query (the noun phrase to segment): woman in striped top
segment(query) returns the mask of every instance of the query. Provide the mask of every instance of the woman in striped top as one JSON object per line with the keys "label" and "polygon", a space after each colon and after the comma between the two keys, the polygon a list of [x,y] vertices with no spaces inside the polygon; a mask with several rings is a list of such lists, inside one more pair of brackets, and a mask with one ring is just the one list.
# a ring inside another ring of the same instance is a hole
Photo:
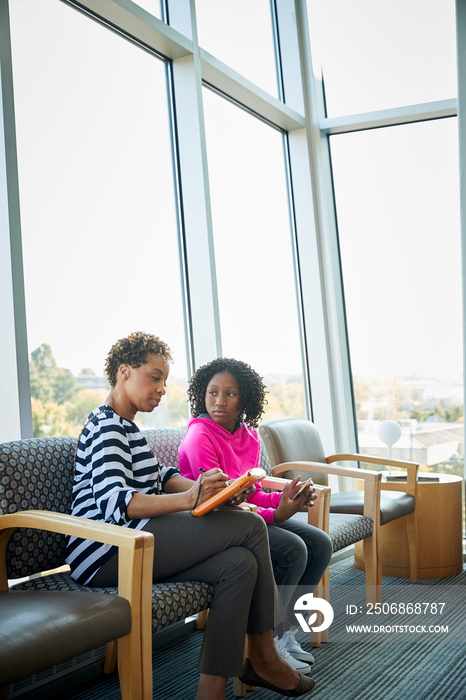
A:
{"label": "woman in striped top", "polygon": [[[160,466],[133,420],[138,411],[151,412],[158,406],[164,394],[172,357],[169,348],[154,335],[134,333],[113,345],[106,359],[106,372],[111,388],[105,404],[91,413],[78,442],[72,514],[152,532],[155,540],[154,582],[200,580],[215,587],[198,666],[200,673],[197,700],[224,700],[227,676],[239,676],[247,683],[266,687],[286,695],[297,696],[309,693],[315,682],[291,668],[276,654],[271,631],[285,616],[274,582],[265,523],[258,515],[231,507],[212,512],[201,518],[192,518],[189,511],[224,487],[228,477],[219,469],[209,469],[195,481],[182,477],[178,470]],[[118,558],[112,547],[70,537],[66,557],[74,578],[82,583],[103,586],[117,584]],[[250,656],[243,665],[244,636],[248,633]]]}

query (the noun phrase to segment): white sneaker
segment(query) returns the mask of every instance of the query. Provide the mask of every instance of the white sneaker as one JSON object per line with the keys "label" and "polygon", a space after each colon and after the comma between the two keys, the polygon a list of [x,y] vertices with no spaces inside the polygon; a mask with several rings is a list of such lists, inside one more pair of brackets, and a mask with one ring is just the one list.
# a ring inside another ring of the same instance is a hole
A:
{"label": "white sneaker", "polygon": [[286,630],[280,640],[280,642],[283,648],[294,658],[308,664],[314,664],[314,659],[313,655],[302,648],[296,639],[294,629]]}
{"label": "white sneaker", "polygon": [[290,666],[301,673],[306,674],[310,673],[312,669],[310,665],[302,661],[295,658],[284,649],[278,637],[274,637],[274,644],[277,652],[280,657]]}

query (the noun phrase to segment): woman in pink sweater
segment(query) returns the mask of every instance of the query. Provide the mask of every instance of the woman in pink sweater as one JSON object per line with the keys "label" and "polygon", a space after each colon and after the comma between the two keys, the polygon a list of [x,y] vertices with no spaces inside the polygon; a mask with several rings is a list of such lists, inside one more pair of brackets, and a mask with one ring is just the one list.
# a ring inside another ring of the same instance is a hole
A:
{"label": "woman in pink sweater", "polygon": [[[246,363],[232,359],[219,358],[198,369],[191,379],[188,393],[192,414],[185,437],[179,449],[179,467],[182,475],[195,480],[201,471],[218,467],[232,480],[251,468],[260,466],[260,440],[256,429],[264,410],[266,388],[260,376]],[[309,673],[314,660],[311,654],[303,650],[295,638],[296,619],[293,613],[294,602],[301,595],[314,590],[329,563],[332,553],[331,541],[325,532],[294,519],[293,515],[305,505],[312,505],[315,498],[312,486],[307,487],[297,499],[293,499],[299,489],[299,478],[295,478],[282,492],[265,493],[259,482],[255,486],[255,491],[245,500],[256,505],[258,513],[268,525],[271,558],[276,582],[280,589],[287,614],[286,629],[279,640],[282,630],[277,630],[276,643],[277,650],[287,662],[302,673]]]}

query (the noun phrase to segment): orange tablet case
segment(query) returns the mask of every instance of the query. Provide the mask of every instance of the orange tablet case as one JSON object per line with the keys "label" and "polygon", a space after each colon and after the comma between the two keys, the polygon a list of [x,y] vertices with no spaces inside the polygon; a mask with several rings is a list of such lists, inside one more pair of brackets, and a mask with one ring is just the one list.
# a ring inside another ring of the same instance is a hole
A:
{"label": "orange tablet case", "polygon": [[249,470],[216,494],[198,506],[193,511],[193,516],[198,517],[204,515],[216,507],[229,500],[236,494],[247,489],[256,482],[266,477],[266,471],[258,467]]}

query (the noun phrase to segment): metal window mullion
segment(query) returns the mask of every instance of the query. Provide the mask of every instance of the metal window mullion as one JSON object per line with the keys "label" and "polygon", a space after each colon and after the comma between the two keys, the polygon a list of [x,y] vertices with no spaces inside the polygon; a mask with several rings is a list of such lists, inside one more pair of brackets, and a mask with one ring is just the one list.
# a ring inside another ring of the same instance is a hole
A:
{"label": "metal window mullion", "polygon": [[[305,399],[307,416],[315,420],[318,415],[322,425],[327,424],[329,415],[324,418],[324,405],[331,394],[325,386],[327,361],[325,324],[323,314],[320,272],[316,247],[315,223],[305,121],[300,125],[290,126],[284,140],[285,144],[284,154],[289,186],[291,228],[298,313],[300,324]],[[304,113],[303,94],[297,35],[296,17],[291,3],[281,0],[272,0],[271,4],[275,23],[277,74],[280,82],[279,91],[288,105]]]}
{"label": "metal window mullion", "polygon": [[[456,5],[457,49],[458,102],[459,161],[460,199],[460,225],[462,268],[463,330],[463,346],[466,350],[466,228],[466,109],[466,3],[462,0],[457,0]],[[466,405],[466,385],[463,381],[463,405]],[[463,370],[463,377],[466,376],[466,354],[463,350],[464,365]]]}
{"label": "metal window mullion", "polygon": [[[301,149],[307,148],[306,154],[300,150],[300,176],[294,180],[299,182],[302,192],[295,194],[297,210],[301,210],[303,221],[297,226],[303,282],[308,287],[303,292],[305,311],[309,318],[306,328],[313,402],[314,420],[320,429],[327,450],[355,450],[357,443],[356,427],[340,261],[338,251],[338,242],[332,176],[327,137],[320,132],[319,123],[324,115],[323,91],[314,78],[307,25],[306,9],[304,0],[295,0],[300,60],[306,119],[306,143]],[[306,183],[302,183],[306,159],[307,163]],[[290,132],[290,143],[294,141],[294,135]],[[312,192],[312,209],[309,203]],[[316,279],[308,280],[310,275]]]}
{"label": "metal window mullion", "polygon": [[169,25],[157,18],[140,6],[130,0],[60,0],[63,2],[88,15],[126,36],[136,43],[163,57],[175,60],[180,57],[192,54],[193,49],[191,40]]}
{"label": "metal window mullion", "polygon": [[182,235],[186,266],[185,272],[188,295],[189,326],[192,338],[192,370],[221,354],[221,340],[216,273],[208,176],[205,130],[202,97],[202,82],[198,55],[191,55],[172,62],[174,114],[178,168],[178,183],[181,207]]}
{"label": "metal window mullion", "polygon": [[457,116],[457,98],[452,99],[414,105],[408,105],[366,113],[357,114],[331,118],[325,117],[320,120],[319,125],[322,132],[328,135],[335,135],[391,126],[395,126],[452,117]]}
{"label": "metal window mullion", "polygon": [[[354,433],[353,425],[348,431],[347,418],[338,407],[343,398],[336,389],[335,375],[340,366],[335,366],[335,356],[340,346],[335,347],[334,317],[336,300],[332,286],[333,278],[329,277],[329,270],[324,257],[328,252],[328,216],[325,197],[325,184],[322,169],[322,156],[315,95],[313,91],[312,74],[305,4],[297,0],[291,9],[288,0],[275,0],[277,27],[282,61],[280,73],[283,81],[282,91],[287,101],[296,109],[305,108],[305,128],[292,129],[288,132],[290,177],[296,238],[296,250],[305,350],[312,402],[312,418],[318,426],[327,451],[354,444],[354,440],[348,440],[348,433]],[[338,389],[342,385],[339,376]]]}
{"label": "metal window mullion", "polygon": [[0,299],[0,326],[1,330],[0,353],[0,385],[2,389],[2,420],[0,424],[0,441],[32,437],[32,420],[29,373],[21,230],[15,121],[8,0],[0,0],[0,80],[1,84],[0,101],[0,131],[4,133],[0,145]]}

